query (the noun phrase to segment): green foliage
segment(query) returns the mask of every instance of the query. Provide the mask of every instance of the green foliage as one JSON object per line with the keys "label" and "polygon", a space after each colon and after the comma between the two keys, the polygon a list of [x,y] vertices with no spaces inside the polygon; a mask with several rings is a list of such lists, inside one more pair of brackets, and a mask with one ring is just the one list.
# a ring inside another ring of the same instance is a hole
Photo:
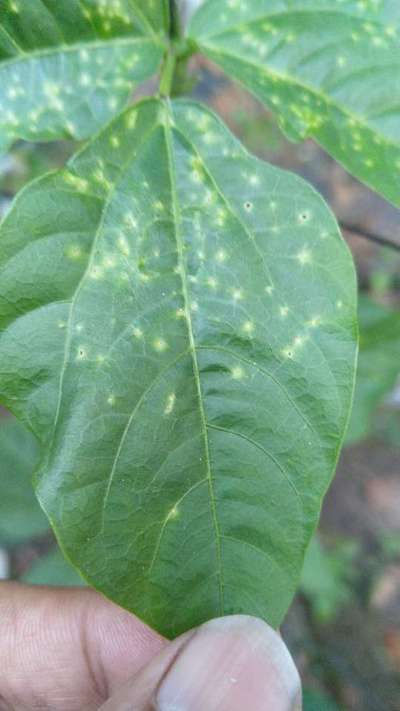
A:
{"label": "green foliage", "polygon": [[303,696],[303,711],[340,711],[340,709],[333,700],[329,699],[324,695],[317,692],[305,689]]}
{"label": "green foliage", "polygon": [[19,138],[30,140],[48,140],[58,138],[82,139],[91,135],[112,116],[126,104],[134,86],[157,71],[165,48],[165,33],[168,21],[163,0],[143,4],[136,0],[11,0],[0,0],[0,151]]}
{"label": "green foliage", "polygon": [[333,550],[325,549],[316,535],[312,540],[306,553],[300,587],[301,591],[309,600],[313,614],[319,622],[328,622],[335,618],[340,609],[352,597],[352,584],[354,580],[354,572],[353,563],[358,547],[353,541],[338,542]]}
{"label": "green foliage", "polygon": [[360,347],[354,404],[350,423],[346,439],[346,443],[352,443],[363,438],[370,433],[376,408],[381,404],[384,398],[393,388],[400,373],[400,312],[383,307],[368,297],[362,296],[359,301]]}
{"label": "green foliage", "polygon": [[38,494],[66,554],[92,584],[169,636],[220,613],[245,612],[259,615],[278,625],[296,588],[305,549],[319,513],[321,499],[329,483],[345,427],[352,393],[355,355],[355,279],[351,258],[323,201],[302,180],[252,158],[211,112],[193,102],[146,100],[121,115],[62,170],[39,179],[20,194],[1,228],[0,355],[1,400],[32,428],[42,444],[42,460],[36,482]]}
{"label": "green foliage", "polygon": [[35,562],[28,572],[22,576],[22,581],[31,584],[48,585],[76,586],[83,584],[81,579],[73,568],[67,563],[60,550],[57,549],[52,551],[47,555]]}
{"label": "green foliage", "polygon": [[400,49],[399,45],[400,5],[396,0],[281,0],[206,0],[192,20],[190,34],[198,48],[249,89],[279,117],[281,126],[289,138],[296,140],[313,137],[354,175],[400,207],[399,175],[400,165]]}
{"label": "green foliage", "polygon": [[34,536],[45,532],[48,528],[48,522],[41,510],[35,497],[31,482],[32,472],[38,458],[38,448],[34,438],[22,425],[10,419],[2,418],[0,422],[0,544],[18,543]]}

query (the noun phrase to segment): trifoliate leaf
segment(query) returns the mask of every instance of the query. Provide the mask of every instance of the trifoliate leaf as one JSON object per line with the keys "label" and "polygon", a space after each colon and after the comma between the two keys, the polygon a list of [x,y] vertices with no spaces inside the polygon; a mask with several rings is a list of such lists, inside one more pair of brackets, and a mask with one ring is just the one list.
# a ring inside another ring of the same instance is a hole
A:
{"label": "trifoliate leaf", "polygon": [[399,207],[400,200],[400,4],[394,0],[258,0],[206,0],[192,20],[190,34],[203,52],[249,89],[278,116],[282,127],[290,138],[296,140],[313,137],[354,175]]}
{"label": "trifoliate leaf", "polygon": [[301,179],[253,158],[212,113],[195,103],[148,100],[124,113],[69,163],[67,169],[38,180],[20,194],[0,230],[0,398],[30,425],[43,443],[43,457],[35,485],[64,551],[90,583],[170,637],[215,615],[243,612],[261,616],[277,626],[289,605],[301,572],[303,556],[334,468],[348,416],[353,386],[356,345],[356,286],[352,259],[323,200]]}

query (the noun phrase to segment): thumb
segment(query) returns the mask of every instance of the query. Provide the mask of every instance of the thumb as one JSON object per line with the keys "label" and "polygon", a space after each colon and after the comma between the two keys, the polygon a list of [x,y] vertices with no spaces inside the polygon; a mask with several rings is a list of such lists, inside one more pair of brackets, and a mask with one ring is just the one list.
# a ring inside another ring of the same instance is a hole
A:
{"label": "thumb", "polygon": [[256,711],[298,711],[301,707],[300,679],[289,652],[277,632],[257,618],[245,616],[231,616],[213,620],[177,639],[165,648],[137,675],[102,706],[102,711],[145,711],[152,709],[160,711]]}

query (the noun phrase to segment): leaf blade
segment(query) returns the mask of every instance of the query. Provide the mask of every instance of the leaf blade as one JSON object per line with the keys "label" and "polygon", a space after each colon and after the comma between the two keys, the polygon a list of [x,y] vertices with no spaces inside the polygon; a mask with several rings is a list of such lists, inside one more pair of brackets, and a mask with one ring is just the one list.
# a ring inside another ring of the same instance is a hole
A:
{"label": "leaf blade", "polygon": [[[51,9],[36,0],[20,8],[17,2],[11,3],[15,10],[10,9],[6,0],[1,0],[0,11],[4,18],[0,34],[0,77],[1,81],[0,100],[2,108],[0,123],[0,142],[6,144],[17,139],[32,140],[53,140],[59,138],[85,139],[94,133],[113,115],[125,105],[134,87],[157,71],[164,51],[164,24],[151,25],[149,19],[145,22],[135,3],[125,0],[116,7],[107,8],[100,3],[80,2],[56,3]],[[161,11],[161,1],[154,6],[155,12]]]}
{"label": "leaf blade", "polygon": [[38,459],[38,448],[32,435],[28,432],[17,422],[3,418],[0,422],[0,451],[1,455],[0,476],[0,544],[19,543],[38,535],[44,534],[48,529],[48,523],[35,498],[31,481],[33,471]]}
{"label": "leaf blade", "polygon": [[285,132],[295,141],[311,136],[350,172],[396,205],[400,205],[398,185],[400,150],[398,135],[400,88],[399,81],[400,53],[397,38],[400,19],[398,7],[388,0],[375,7],[353,2],[339,5],[318,0],[306,0],[300,4],[261,0],[248,7],[222,0],[208,0],[193,18],[190,33],[203,52],[251,91],[277,115]]}
{"label": "leaf blade", "polygon": [[[40,180],[20,196],[1,228],[3,278],[1,282],[0,396],[33,427],[46,448],[36,487],[65,552],[90,582],[170,637],[216,614],[245,611],[279,624],[293,595],[306,546],[334,466],[347,419],[353,384],[355,350],[355,281],[352,263],[333,218],[322,201],[303,181],[252,158],[210,111],[190,102],[166,103],[149,99],[120,117],[69,163],[67,171]],[[37,360],[26,369],[27,341]],[[22,280],[26,285],[23,301],[15,291]],[[23,221],[28,214],[35,233]],[[64,274],[64,280],[56,285],[56,273]]]}

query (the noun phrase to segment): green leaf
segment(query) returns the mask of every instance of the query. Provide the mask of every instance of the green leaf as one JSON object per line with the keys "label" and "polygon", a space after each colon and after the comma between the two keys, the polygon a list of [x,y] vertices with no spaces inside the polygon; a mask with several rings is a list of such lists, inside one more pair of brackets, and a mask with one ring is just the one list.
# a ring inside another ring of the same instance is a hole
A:
{"label": "green leaf", "polygon": [[164,49],[163,33],[167,25],[163,0],[153,0],[144,11],[140,9],[141,3],[130,0],[0,0],[0,149],[5,150],[15,139],[48,140],[63,138],[85,139],[96,131],[125,105],[136,85],[157,71]]}
{"label": "green leaf", "polygon": [[44,532],[48,529],[48,523],[35,497],[31,482],[32,474],[38,458],[38,448],[34,437],[20,424],[8,418],[0,420],[0,544],[17,543]]}
{"label": "green leaf", "polygon": [[346,438],[346,443],[352,443],[365,437],[370,433],[374,413],[385,397],[394,387],[397,379],[400,374],[400,313],[385,307],[365,296],[360,298],[359,309],[360,337],[360,351],[357,374],[355,395],[352,414]]}
{"label": "green leaf", "polygon": [[317,536],[313,537],[306,553],[302,574],[300,588],[302,592],[308,599],[311,605],[312,611],[318,621],[327,622],[335,618],[343,605],[351,599],[352,593],[352,584],[355,576],[354,559],[357,552],[357,544],[352,541],[345,541],[337,544],[334,550],[325,549]]}
{"label": "green leaf", "polygon": [[56,549],[34,563],[34,565],[22,577],[23,582],[39,585],[62,586],[78,586],[83,584],[81,579],[77,573],[65,559],[60,550]]}
{"label": "green leaf", "polygon": [[303,711],[342,711],[335,702],[326,696],[318,692],[311,690],[305,689],[303,696]]}
{"label": "green leaf", "polygon": [[354,175],[399,207],[400,203],[399,177],[400,171],[400,50],[399,40],[400,18],[400,4],[394,0],[255,0],[248,2],[237,0],[207,0],[191,21],[190,34],[203,52],[251,91],[277,115],[286,134],[295,141],[311,136]]}
{"label": "green leaf", "polygon": [[36,489],[64,551],[90,583],[170,637],[220,613],[248,612],[279,624],[292,598],[301,570],[304,551],[317,520],[322,497],[330,481],[347,420],[352,393],[356,347],[356,283],[351,257],[323,200],[303,180],[251,157],[213,114],[196,103],[147,100],[123,114],[68,164],[67,170],[42,178],[20,194],[0,230],[0,328],[0,398],[33,428],[45,446]]}

